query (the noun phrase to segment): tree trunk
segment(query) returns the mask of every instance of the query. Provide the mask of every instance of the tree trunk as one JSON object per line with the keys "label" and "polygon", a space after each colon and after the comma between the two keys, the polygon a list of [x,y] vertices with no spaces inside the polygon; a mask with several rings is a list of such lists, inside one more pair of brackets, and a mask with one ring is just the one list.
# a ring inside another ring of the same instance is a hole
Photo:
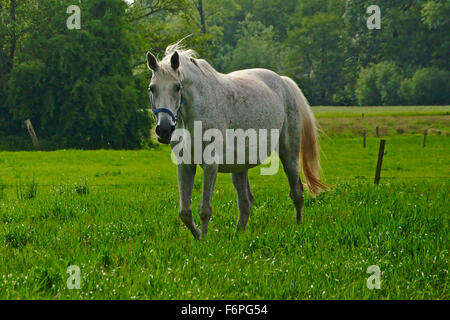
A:
{"label": "tree trunk", "polygon": [[17,4],[16,0],[11,0],[10,13],[12,22],[11,35],[11,40],[8,60],[7,67],[10,72],[13,68],[14,64],[14,58],[16,47],[17,41],[17,37],[15,27],[16,17],[15,12],[17,5]]}
{"label": "tree trunk", "polygon": [[197,7],[200,17],[201,27],[203,35],[204,34],[206,34],[206,26],[205,17],[203,9],[203,5],[202,0],[197,0]]}

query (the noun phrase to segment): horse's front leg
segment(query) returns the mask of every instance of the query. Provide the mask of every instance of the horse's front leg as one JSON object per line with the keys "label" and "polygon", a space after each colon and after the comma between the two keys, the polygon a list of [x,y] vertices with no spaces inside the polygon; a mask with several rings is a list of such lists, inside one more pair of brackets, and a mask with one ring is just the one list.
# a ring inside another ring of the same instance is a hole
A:
{"label": "horse's front leg", "polygon": [[218,168],[218,164],[207,165],[203,166],[204,173],[203,180],[203,188],[202,195],[199,206],[199,213],[201,220],[201,230],[204,237],[207,233],[207,229],[212,213],[211,201],[217,176]]}
{"label": "horse's front leg", "polygon": [[191,208],[191,199],[194,182],[195,175],[196,171],[196,165],[179,164],[177,168],[178,181],[180,197],[179,202],[179,215],[184,224],[185,224],[192,233],[196,239],[200,239],[200,232],[193,220]]}

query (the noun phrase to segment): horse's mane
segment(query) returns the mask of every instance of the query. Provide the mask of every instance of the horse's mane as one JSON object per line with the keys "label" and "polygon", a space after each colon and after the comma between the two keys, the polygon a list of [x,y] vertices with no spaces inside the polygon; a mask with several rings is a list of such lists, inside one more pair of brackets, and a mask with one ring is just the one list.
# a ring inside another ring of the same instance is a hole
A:
{"label": "horse's mane", "polygon": [[[160,70],[166,74],[170,75],[176,79],[182,80],[190,76],[190,73],[195,72],[196,68],[200,70],[205,77],[215,76],[219,74],[206,60],[202,59],[198,59],[196,51],[189,49],[185,49],[181,42],[183,39],[176,43],[168,46],[165,50],[165,54],[163,59],[159,62]],[[176,51],[180,57],[180,64],[179,73],[178,73],[172,69],[170,60],[172,56]]]}

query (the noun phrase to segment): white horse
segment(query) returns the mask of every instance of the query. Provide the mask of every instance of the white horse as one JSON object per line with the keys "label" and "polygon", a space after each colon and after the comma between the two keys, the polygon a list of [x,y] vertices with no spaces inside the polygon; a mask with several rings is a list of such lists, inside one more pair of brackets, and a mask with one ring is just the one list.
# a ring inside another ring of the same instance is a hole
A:
{"label": "white horse", "polygon": [[[148,89],[156,123],[156,132],[160,143],[170,144],[173,149],[177,143],[172,139],[175,129],[182,129],[193,137],[195,121],[200,121],[204,130],[214,129],[225,136],[228,129],[256,129],[279,130],[279,140],[274,149],[272,142],[267,144],[269,153],[277,150],[290,186],[290,196],[295,206],[297,222],[301,223],[303,203],[303,185],[299,177],[299,162],[301,157],[303,173],[310,191],[314,196],[328,187],[318,179],[320,170],[318,136],[316,121],[307,101],[299,88],[293,80],[266,69],[252,69],[223,74],[218,72],[203,59],[196,59],[194,50],[185,50],[177,43],[166,48],[165,57],[159,62],[152,53],[147,52],[147,64],[153,75]],[[237,193],[239,212],[238,228],[245,229],[254,199],[249,185],[248,170],[265,160],[261,159],[256,163],[250,163],[247,158],[245,163],[238,164],[217,162],[210,164],[199,162],[177,164],[179,192],[179,217],[196,238],[207,234],[207,229],[212,213],[211,200],[218,171],[231,173],[233,183]],[[201,232],[194,223],[191,208],[191,198],[197,164],[201,165],[204,171],[202,196],[199,207],[199,213],[201,220]],[[228,149],[220,152],[223,160]],[[206,145],[203,141],[199,149],[204,150]],[[250,148],[247,142],[245,149]],[[230,151],[236,153],[238,149]],[[191,152],[197,147],[193,146]]]}

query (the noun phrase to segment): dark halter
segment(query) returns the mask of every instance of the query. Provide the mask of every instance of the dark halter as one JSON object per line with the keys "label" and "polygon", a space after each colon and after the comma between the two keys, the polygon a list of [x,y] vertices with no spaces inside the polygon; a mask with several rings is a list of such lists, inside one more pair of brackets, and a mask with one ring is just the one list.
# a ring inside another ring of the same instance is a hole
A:
{"label": "dark halter", "polygon": [[[176,125],[181,112],[184,103],[184,99],[182,94],[181,92],[180,94],[180,101],[176,114],[176,116],[170,109],[166,108],[157,108],[154,110],[153,111],[152,93],[150,93],[150,107],[152,108],[155,118],[158,113],[165,113],[169,115],[171,117],[175,124]],[[181,89],[180,87],[180,93],[181,91]]]}

